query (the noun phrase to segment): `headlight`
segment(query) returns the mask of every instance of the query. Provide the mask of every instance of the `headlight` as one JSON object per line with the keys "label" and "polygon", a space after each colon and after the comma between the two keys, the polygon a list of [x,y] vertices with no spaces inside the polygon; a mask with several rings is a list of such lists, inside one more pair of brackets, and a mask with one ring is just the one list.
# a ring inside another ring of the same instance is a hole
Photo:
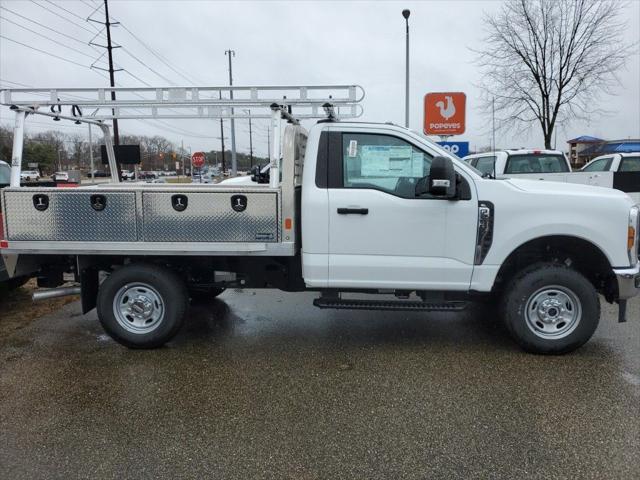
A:
{"label": "headlight", "polygon": [[632,207],[629,214],[627,245],[630,264],[633,266],[638,262],[638,254],[640,230],[640,206],[637,205]]}

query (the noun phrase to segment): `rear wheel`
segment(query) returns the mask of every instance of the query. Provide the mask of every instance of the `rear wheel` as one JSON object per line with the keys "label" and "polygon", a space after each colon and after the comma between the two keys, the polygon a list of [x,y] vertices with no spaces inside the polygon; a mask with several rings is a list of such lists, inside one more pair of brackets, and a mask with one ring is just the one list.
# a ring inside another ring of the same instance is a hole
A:
{"label": "rear wheel", "polygon": [[600,305],[597,293],[592,284],[580,273],[565,266],[547,263],[532,265],[514,278],[509,289],[505,293],[502,300],[503,319],[508,330],[519,345],[528,352],[546,354],[559,354],[571,352],[587,342],[596,330],[600,315]]}
{"label": "rear wheel", "polygon": [[181,278],[167,269],[153,265],[143,264],[133,264],[122,267],[111,274],[100,286],[97,302],[98,317],[105,331],[115,340],[129,348],[155,348],[161,346],[175,336],[182,325],[188,302],[187,290]]}
{"label": "rear wheel", "polygon": [[7,292],[12,291],[19,288],[25,284],[29,279],[29,277],[17,277],[11,279],[0,282],[0,292]]}

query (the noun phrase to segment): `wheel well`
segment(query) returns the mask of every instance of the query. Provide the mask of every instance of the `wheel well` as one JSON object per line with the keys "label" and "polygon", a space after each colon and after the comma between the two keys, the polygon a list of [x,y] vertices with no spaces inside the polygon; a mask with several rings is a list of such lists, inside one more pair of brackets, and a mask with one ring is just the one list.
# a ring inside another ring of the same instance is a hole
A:
{"label": "wheel well", "polygon": [[494,291],[501,291],[513,276],[524,268],[534,263],[543,261],[568,265],[583,274],[609,302],[613,302],[617,295],[617,287],[610,263],[602,251],[596,246],[590,242],[580,238],[568,236],[547,236],[532,240],[520,246],[509,255],[500,268],[494,286]]}

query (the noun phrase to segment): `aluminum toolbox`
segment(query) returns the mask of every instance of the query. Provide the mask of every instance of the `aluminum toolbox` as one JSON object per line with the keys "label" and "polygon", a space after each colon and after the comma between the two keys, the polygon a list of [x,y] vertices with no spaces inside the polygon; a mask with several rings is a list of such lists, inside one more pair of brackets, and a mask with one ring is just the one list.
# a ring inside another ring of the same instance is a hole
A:
{"label": "aluminum toolbox", "polygon": [[[278,242],[278,200],[276,192],[253,193],[219,192],[194,192],[183,195],[186,204],[184,210],[175,208],[173,203],[180,200],[175,192],[142,192],[142,240],[149,242]],[[235,208],[239,201],[241,206]]]}
{"label": "aluminum toolbox", "polygon": [[81,191],[73,189],[42,189],[30,188],[26,189],[3,190],[3,201],[6,218],[6,238],[10,241],[73,241],[132,242],[137,240],[136,198],[134,192],[109,192]]}
{"label": "aluminum toolbox", "polygon": [[234,255],[294,255],[296,242],[288,231],[283,237],[281,222],[282,209],[280,189],[264,187],[234,188],[220,186],[194,185],[117,184],[74,188],[9,188],[1,190],[7,246],[4,251],[15,253],[123,254]]}

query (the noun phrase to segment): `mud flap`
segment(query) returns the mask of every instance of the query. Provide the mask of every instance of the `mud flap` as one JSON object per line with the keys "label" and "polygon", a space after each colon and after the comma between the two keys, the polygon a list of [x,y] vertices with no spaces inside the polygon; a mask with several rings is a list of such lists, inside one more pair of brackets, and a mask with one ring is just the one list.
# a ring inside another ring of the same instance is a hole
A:
{"label": "mud flap", "polygon": [[624,300],[618,300],[618,306],[619,304],[618,313],[618,321],[619,323],[623,323],[627,321],[626,318],[627,305],[627,301],[626,299]]}
{"label": "mud flap", "polygon": [[97,298],[99,283],[99,274],[98,269],[90,267],[80,270],[81,299],[82,311],[84,315],[96,307]]}

